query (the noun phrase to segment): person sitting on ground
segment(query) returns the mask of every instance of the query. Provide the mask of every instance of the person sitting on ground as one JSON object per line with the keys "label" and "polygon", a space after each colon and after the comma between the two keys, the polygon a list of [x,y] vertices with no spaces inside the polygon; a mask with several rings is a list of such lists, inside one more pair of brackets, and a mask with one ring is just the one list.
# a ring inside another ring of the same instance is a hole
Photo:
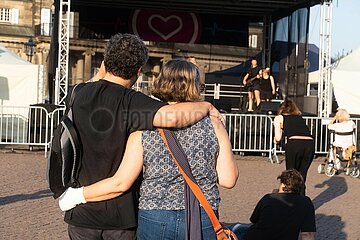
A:
{"label": "person sitting on ground", "polygon": [[[328,127],[329,130],[335,131],[335,141],[333,142],[335,157],[336,155],[336,147],[338,147],[342,149],[342,157],[346,156],[346,158],[350,160],[351,156],[347,156],[345,151],[350,147],[354,148],[350,151],[350,155],[352,155],[352,151],[356,151],[355,145],[356,141],[355,140],[354,130],[356,127],[355,123],[351,120],[350,121],[350,116],[348,112],[344,109],[338,109],[336,114],[329,124]],[[341,169],[341,162],[337,159],[339,158],[335,158],[335,165],[338,170]]]}
{"label": "person sitting on ground", "polygon": [[315,212],[313,204],[309,197],[302,195],[301,192],[304,187],[304,183],[303,178],[299,172],[293,169],[283,171],[277,179],[280,180],[278,192],[267,194],[258,202],[250,218],[252,225],[244,224],[239,224],[233,227],[233,231],[237,233],[240,240],[298,240],[299,234],[301,231],[301,240],[313,240],[316,232],[315,216]]}

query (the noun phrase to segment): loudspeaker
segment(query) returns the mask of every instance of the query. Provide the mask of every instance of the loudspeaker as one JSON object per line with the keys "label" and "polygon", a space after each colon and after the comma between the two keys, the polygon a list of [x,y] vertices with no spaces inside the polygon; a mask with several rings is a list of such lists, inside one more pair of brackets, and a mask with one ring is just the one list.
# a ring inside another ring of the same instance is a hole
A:
{"label": "loudspeaker", "polygon": [[261,104],[259,106],[259,112],[262,114],[275,115],[277,112],[280,105],[281,101],[277,100],[273,100],[271,101],[267,101],[261,102]]}
{"label": "loudspeaker", "polygon": [[221,112],[229,112],[227,113],[231,112],[232,104],[232,103],[231,99],[227,98],[229,99],[213,99],[213,105]]}
{"label": "loudspeaker", "polygon": [[318,99],[318,97],[316,96],[304,96],[304,103],[303,112],[304,114],[308,114],[317,115]]}

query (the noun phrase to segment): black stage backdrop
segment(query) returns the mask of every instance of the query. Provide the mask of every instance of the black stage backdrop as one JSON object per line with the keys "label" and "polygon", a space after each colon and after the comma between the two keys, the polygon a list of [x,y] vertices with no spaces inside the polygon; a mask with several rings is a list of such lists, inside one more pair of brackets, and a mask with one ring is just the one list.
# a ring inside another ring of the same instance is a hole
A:
{"label": "black stage backdrop", "polygon": [[146,41],[209,44],[226,45],[244,47],[248,47],[248,30],[249,18],[239,16],[231,15],[197,14],[193,13],[156,10],[134,10],[113,8],[89,7],[81,7],[81,9],[72,9],[72,11],[79,11],[80,21],[80,38],[90,38],[107,39],[116,33],[133,33],[139,36]]}

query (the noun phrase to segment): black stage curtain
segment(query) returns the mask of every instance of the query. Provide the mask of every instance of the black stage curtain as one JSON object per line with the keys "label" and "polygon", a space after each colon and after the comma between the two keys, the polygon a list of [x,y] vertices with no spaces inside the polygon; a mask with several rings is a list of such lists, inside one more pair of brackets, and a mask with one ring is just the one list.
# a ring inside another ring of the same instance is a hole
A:
{"label": "black stage curtain", "polygon": [[308,74],[308,44],[309,18],[310,8],[303,8],[294,12],[289,16],[276,21],[273,25],[274,29],[274,37],[272,47],[272,65],[277,67],[279,73],[278,78],[278,84],[283,98],[290,98],[296,101],[301,108],[303,104],[303,98],[306,94],[306,89]]}

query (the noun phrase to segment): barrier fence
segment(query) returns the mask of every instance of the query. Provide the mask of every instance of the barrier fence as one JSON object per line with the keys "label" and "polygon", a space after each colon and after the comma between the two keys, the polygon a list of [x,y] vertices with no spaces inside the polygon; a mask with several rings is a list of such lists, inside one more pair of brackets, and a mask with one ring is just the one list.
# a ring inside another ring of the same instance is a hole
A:
{"label": "barrier fence", "polygon": [[[54,130],[59,123],[60,119],[64,112],[65,108],[58,108],[50,112],[45,108],[40,106],[18,107],[0,106],[0,145],[21,145],[28,146],[30,150],[35,146],[43,147],[46,155],[50,145]],[[246,152],[255,152],[262,153],[267,155],[271,163],[278,162],[277,154],[285,152],[281,145],[275,145],[273,139],[274,134],[273,123],[274,116],[254,114],[224,114],[226,121],[226,126],[232,146],[234,152],[242,154]],[[314,117],[304,117],[312,135],[314,136],[316,154],[325,154],[328,152],[330,135],[327,126],[329,119]],[[355,133],[358,151],[360,148],[360,117],[351,119],[356,123],[357,128]]]}
{"label": "barrier fence", "polygon": [[226,121],[226,126],[233,149],[234,152],[244,153],[245,152],[256,152],[267,153],[271,162],[273,157],[273,121],[271,117],[267,115],[243,114],[224,114]]}
{"label": "barrier fence", "polygon": [[17,145],[28,146],[31,151],[34,146],[44,147],[46,156],[52,136],[53,134],[53,130],[57,125],[64,109],[57,109],[54,111],[49,113],[47,109],[40,106],[20,107],[0,106],[0,145]]}

